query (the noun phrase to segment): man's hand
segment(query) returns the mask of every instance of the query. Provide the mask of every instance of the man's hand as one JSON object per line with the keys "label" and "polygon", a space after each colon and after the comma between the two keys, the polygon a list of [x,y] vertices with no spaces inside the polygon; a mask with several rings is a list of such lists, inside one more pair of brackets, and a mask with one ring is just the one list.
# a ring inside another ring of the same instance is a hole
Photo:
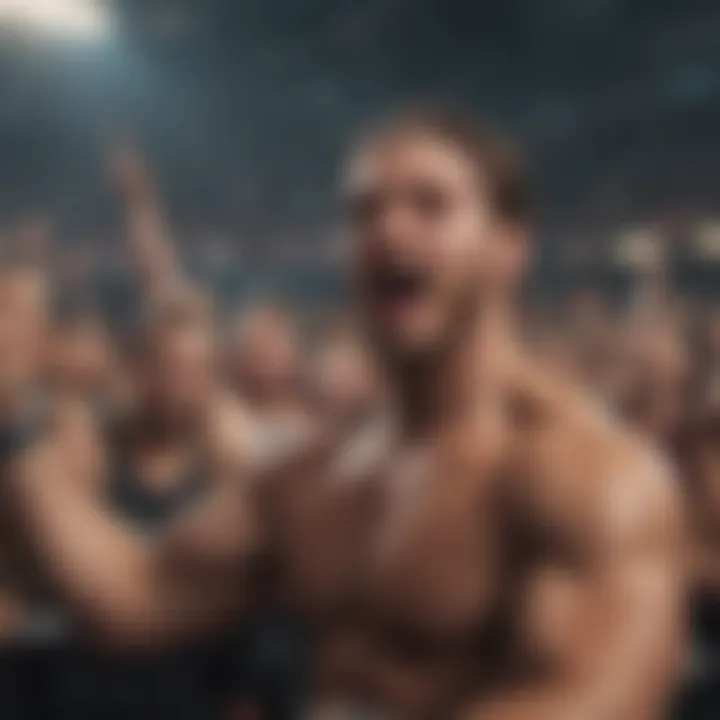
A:
{"label": "man's hand", "polygon": [[152,298],[166,288],[182,282],[182,276],[161,204],[145,160],[137,150],[124,146],[111,153],[108,165],[110,178],[123,204],[130,251],[147,294]]}
{"label": "man's hand", "polygon": [[146,162],[140,153],[130,146],[121,146],[112,151],[108,159],[108,171],[114,187],[120,196],[126,200],[130,200],[154,196],[155,190]]}

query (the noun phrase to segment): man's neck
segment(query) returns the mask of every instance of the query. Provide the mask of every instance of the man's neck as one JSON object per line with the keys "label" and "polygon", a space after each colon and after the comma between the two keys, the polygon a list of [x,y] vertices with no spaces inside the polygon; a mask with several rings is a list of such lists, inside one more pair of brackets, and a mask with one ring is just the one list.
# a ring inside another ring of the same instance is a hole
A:
{"label": "man's neck", "polygon": [[507,373],[518,353],[513,322],[506,312],[486,313],[477,319],[472,328],[454,343],[432,358],[425,358],[414,364],[395,368],[391,375],[391,387],[395,388],[395,407],[400,435],[408,439],[420,439],[473,421],[485,410],[496,410],[500,404]]}

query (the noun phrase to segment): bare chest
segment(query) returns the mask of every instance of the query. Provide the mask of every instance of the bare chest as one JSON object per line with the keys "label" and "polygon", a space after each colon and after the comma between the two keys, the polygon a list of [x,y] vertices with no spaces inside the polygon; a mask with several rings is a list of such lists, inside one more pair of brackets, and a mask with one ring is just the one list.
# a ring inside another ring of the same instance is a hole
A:
{"label": "bare chest", "polygon": [[284,595],[306,615],[364,627],[378,627],[386,631],[442,643],[468,637],[481,630],[493,613],[502,584],[498,514],[482,478],[449,467],[425,455],[388,458],[370,471],[356,475],[345,475],[340,468],[328,467],[314,478],[299,478],[278,503],[275,525],[279,530],[277,550]]}

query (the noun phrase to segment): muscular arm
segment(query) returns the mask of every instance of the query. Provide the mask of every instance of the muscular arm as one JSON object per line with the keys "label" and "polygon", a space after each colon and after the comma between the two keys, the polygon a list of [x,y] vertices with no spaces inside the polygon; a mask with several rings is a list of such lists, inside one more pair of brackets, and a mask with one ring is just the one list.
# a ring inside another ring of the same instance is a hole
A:
{"label": "muscular arm", "polygon": [[649,720],[663,716],[663,705],[673,681],[682,640],[682,601],[680,527],[678,512],[665,471],[645,460],[628,464],[623,475],[609,479],[604,499],[596,498],[585,537],[575,537],[575,549],[583,551],[576,562],[540,568],[528,584],[518,625],[523,657],[538,660],[540,670],[477,704],[465,717],[474,720]]}
{"label": "muscular arm", "polygon": [[138,154],[132,151],[125,151],[116,154],[112,162],[111,171],[116,188],[123,204],[129,248],[145,292],[152,297],[183,280],[182,274],[157,193],[143,160]]}
{"label": "muscular arm", "polygon": [[79,623],[99,642],[121,649],[160,645],[190,636],[236,618],[248,601],[248,560],[257,540],[256,529],[242,486],[234,482],[217,483],[216,490],[203,506],[180,519],[160,538],[148,539],[137,535],[112,516],[92,488],[94,484],[79,482],[69,474],[76,471],[60,451],[64,444],[50,443],[31,452],[10,475],[7,488],[20,529],[56,588]]}

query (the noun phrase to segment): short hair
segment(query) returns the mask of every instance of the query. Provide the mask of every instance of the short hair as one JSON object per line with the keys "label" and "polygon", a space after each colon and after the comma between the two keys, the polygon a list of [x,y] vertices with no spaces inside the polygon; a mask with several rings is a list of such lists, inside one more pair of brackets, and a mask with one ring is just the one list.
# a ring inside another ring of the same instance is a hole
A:
{"label": "short hair", "polygon": [[422,134],[445,141],[455,146],[472,160],[477,172],[486,180],[493,207],[501,219],[519,222],[529,222],[532,213],[529,183],[523,159],[518,147],[508,136],[469,114],[453,109],[432,106],[406,109],[391,115],[374,126],[360,140],[360,146],[376,141],[403,134]]}

